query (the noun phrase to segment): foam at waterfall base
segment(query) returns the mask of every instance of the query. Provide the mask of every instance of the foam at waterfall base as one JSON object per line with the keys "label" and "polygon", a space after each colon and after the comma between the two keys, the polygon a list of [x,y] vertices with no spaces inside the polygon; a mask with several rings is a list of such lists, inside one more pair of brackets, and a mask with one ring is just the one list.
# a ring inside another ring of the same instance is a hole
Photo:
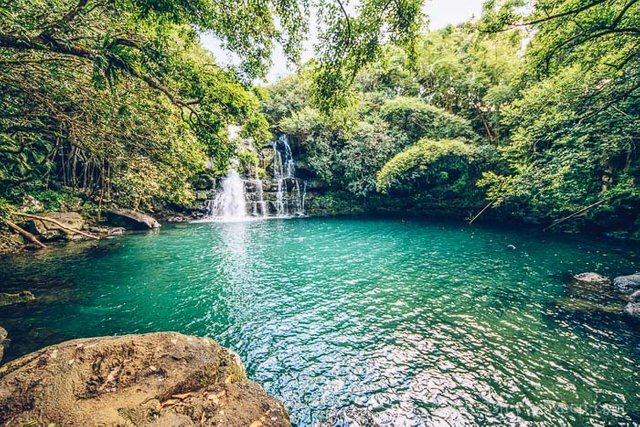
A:
{"label": "foam at waterfall base", "polygon": [[233,218],[226,218],[222,217],[218,218],[212,217],[208,217],[191,221],[189,223],[235,223],[256,222],[268,220],[279,220],[298,219],[307,218],[310,216],[306,214],[293,214],[295,215],[267,216],[258,216],[252,217],[252,216]]}

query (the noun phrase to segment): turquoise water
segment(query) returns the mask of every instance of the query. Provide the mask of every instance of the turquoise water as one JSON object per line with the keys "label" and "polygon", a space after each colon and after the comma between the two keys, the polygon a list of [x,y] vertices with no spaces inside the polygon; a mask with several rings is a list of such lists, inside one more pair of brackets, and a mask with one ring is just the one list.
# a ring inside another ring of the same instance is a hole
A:
{"label": "turquoise water", "polygon": [[166,226],[158,233],[127,236],[99,243],[80,244],[0,261],[3,290],[31,289],[39,300],[33,304],[0,308],[0,322],[14,339],[7,355],[10,359],[48,344],[78,337],[169,330],[211,337],[238,352],[247,367],[248,375],[285,403],[296,425],[471,425],[493,423],[562,425],[640,423],[640,326],[615,313],[585,312],[565,308],[556,300],[568,297],[564,276],[590,270],[611,276],[640,270],[640,247],[625,244],[443,223],[378,219],[303,219],[220,224],[209,223]]}

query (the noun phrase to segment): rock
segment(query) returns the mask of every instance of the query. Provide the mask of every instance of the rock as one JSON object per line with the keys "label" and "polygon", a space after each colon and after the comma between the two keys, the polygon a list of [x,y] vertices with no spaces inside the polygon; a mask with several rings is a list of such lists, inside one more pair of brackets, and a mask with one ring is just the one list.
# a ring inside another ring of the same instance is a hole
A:
{"label": "rock", "polygon": [[89,232],[90,232],[96,235],[104,235],[108,233],[109,229],[109,227],[107,227],[94,225],[89,227]]}
{"label": "rock", "polygon": [[613,282],[618,289],[623,292],[631,292],[637,289],[640,289],[640,273],[636,273],[631,275],[623,276],[616,277]]}
{"label": "rock", "polygon": [[610,279],[596,273],[592,272],[588,272],[584,273],[581,273],[573,276],[573,280],[584,283],[593,284],[600,284],[605,285],[611,283]]}
{"label": "rock", "polygon": [[629,298],[629,303],[625,306],[625,310],[624,310],[626,314],[631,316],[640,318],[640,290],[633,293]]}
{"label": "rock", "polygon": [[30,195],[24,195],[23,202],[20,210],[24,212],[41,212],[44,208],[43,203],[39,201]]}
{"label": "rock", "polygon": [[0,326],[0,363],[4,355],[4,350],[8,340],[8,332],[4,328]]}
{"label": "rock", "polygon": [[10,232],[7,230],[0,230],[0,255],[14,253],[18,251],[24,244],[23,237],[15,233]]}
{"label": "rock", "polygon": [[[44,241],[50,241],[62,238],[73,239],[74,233],[64,229],[53,223],[46,221],[32,219],[29,227],[34,233],[42,236]],[[50,212],[37,215],[43,217],[50,218],[59,222],[68,227],[79,230],[83,228],[85,221],[79,213],[75,212]]]}
{"label": "rock", "polygon": [[5,306],[33,301],[36,299],[33,293],[29,291],[22,291],[18,293],[0,293],[0,307]]}
{"label": "rock", "polygon": [[126,229],[122,227],[114,227],[109,229],[107,234],[111,236],[122,235],[126,233]]}
{"label": "rock", "polygon": [[640,318],[640,303],[630,303],[626,305],[625,310],[624,310],[626,314],[631,316]]}
{"label": "rock", "polygon": [[609,279],[596,273],[589,272],[575,275],[570,278],[566,291],[567,296],[574,298],[592,300],[590,301],[601,303],[606,301],[615,295],[616,293]]}
{"label": "rock", "polygon": [[192,219],[193,218],[182,215],[176,215],[166,218],[167,222],[179,223],[188,222],[192,220]]}
{"label": "rock", "polygon": [[90,232],[100,236],[110,236],[121,235],[125,233],[126,229],[122,227],[109,227],[93,226],[89,228]]}
{"label": "rock", "polygon": [[290,426],[289,418],[283,405],[256,384],[249,381],[237,356],[208,338],[198,338],[170,332],[139,335],[78,339],[51,346],[9,362],[0,368],[0,425],[24,425],[28,422],[45,425],[157,425],[248,426],[260,419],[262,424],[272,426]]}
{"label": "rock", "polygon": [[150,216],[145,214],[125,209],[113,209],[106,212],[107,221],[112,225],[128,229],[139,230],[146,230],[160,227],[160,223]]}
{"label": "rock", "polygon": [[622,314],[623,308],[624,308],[623,304],[605,304],[592,301],[587,299],[571,298],[560,298],[555,300],[555,305],[564,310],[579,312],[611,314]]}

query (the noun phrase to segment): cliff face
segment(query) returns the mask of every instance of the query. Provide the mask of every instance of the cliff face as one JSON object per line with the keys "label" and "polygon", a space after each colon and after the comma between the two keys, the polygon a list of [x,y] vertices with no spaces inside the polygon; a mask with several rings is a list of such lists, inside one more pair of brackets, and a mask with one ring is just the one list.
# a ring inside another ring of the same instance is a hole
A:
{"label": "cliff face", "polygon": [[26,425],[30,423],[64,425],[139,425],[289,426],[289,417],[283,405],[246,377],[242,363],[236,355],[208,338],[193,337],[171,332],[72,340],[45,348],[8,363],[0,368],[0,425]]}

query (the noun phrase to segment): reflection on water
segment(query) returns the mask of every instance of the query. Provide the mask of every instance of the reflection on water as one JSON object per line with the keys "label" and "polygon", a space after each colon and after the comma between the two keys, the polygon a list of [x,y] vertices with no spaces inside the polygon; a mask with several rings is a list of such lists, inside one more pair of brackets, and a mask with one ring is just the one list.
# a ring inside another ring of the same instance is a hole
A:
{"label": "reflection on water", "polygon": [[76,246],[34,257],[17,257],[0,263],[4,290],[31,289],[39,300],[32,305],[1,308],[0,321],[14,339],[7,357],[14,358],[43,345],[75,337],[169,330],[210,336],[237,351],[247,366],[248,375],[285,402],[296,425],[457,425],[522,424],[564,425],[640,423],[640,327],[620,314],[621,300],[601,288],[593,295],[583,295],[586,290],[565,287],[563,276],[593,270],[609,276],[636,271],[640,257],[638,246],[580,240],[444,224],[420,222],[310,219],[191,224],[165,228],[158,234],[127,237],[86,247]]}

